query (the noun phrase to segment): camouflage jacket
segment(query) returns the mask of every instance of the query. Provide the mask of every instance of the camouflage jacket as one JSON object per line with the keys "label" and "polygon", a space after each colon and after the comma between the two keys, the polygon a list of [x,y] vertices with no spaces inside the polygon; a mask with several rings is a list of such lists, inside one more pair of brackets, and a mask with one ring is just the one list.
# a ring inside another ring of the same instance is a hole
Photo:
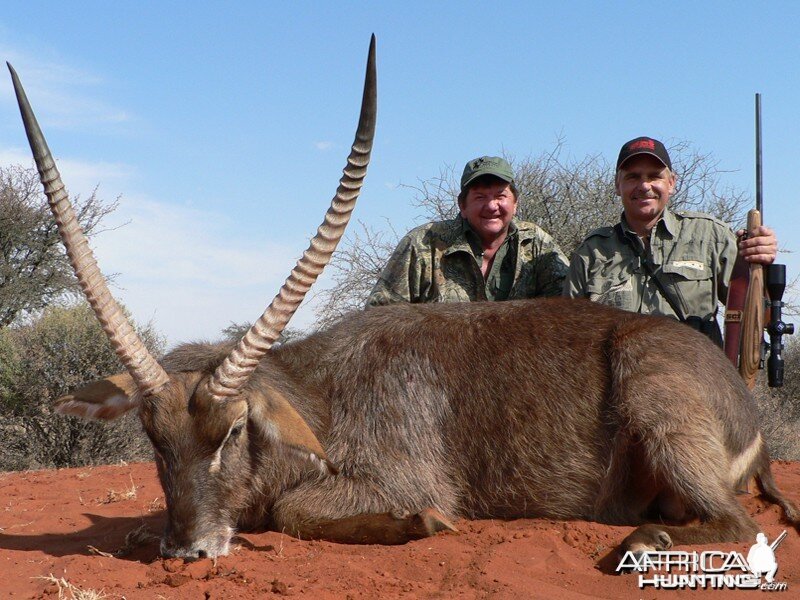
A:
{"label": "camouflage jacket", "polygon": [[534,223],[512,220],[508,237],[495,256],[495,262],[485,281],[481,271],[480,246],[474,238],[470,243],[470,238],[475,235],[460,216],[452,220],[434,222],[415,228],[400,241],[367,300],[367,306],[381,305],[399,302],[457,302],[514,299],[560,295],[569,262],[551,237]]}
{"label": "camouflage jacket", "polygon": [[717,314],[718,301],[724,304],[727,299],[728,284],[737,255],[737,242],[735,235],[725,223],[705,214],[693,212],[675,212],[667,209],[651,232],[649,249],[645,250],[644,244],[628,226],[623,218],[618,226],[598,228],[588,235],[572,256],[569,274],[564,285],[565,296],[583,297],[634,312],[656,314],[679,318],[642,265],[642,261],[647,260],[678,304],[684,317],[695,316],[707,319]]}

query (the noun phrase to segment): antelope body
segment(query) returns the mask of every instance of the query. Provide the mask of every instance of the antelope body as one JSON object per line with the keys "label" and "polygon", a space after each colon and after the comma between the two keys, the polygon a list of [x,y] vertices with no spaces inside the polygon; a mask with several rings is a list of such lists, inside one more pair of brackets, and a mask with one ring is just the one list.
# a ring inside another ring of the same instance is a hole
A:
{"label": "antelope body", "polygon": [[59,411],[91,418],[113,418],[135,407],[153,444],[169,515],[161,547],[163,555],[189,557],[225,555],[235,530],[269,527],[303,537],[320,537],[342,542],[401,543],[452,528],[452,519],[471,517],[584,519],[639,526],[623,542],[620,550],[664,549],[676,544],[752,539],[757,527],[735,498],[736,490],[753,476],[767,498],[781,505],[788,520],[797,526],[800,513],[775,487],[751,396],[727,358],[707,339],[681,324],[666,319],[627,313],[581,300],[551,299],[512,302],[380,307],[348,316],[332,328],[277,348],[270,347],[336,246],[360,187],[371,145],[375,114],[374,40],[356,142],[333,205],[312,244],[269,309],[237,345],[188,344],[176,348],[159,363],[147,354],[129,324],[126,330],[81,234],[75,239],[68,199],[18,80],[14,79],[31,145],[76,272],[129,373],[92,383],[59,400]]}

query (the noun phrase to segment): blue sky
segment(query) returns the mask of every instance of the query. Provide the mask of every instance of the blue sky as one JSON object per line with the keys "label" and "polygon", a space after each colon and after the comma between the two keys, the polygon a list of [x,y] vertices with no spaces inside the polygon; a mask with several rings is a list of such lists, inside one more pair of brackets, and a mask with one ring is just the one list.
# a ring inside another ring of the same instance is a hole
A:
{"label": "blue sky", "polygon": [[[623,142],[639,135],[692,142],[698,150],[712,153],[729,172],[723,183],[753,191],[753,94],[763,93],[765,217],[787,250],[800,250],[793,185],[800,134],[798,73],[800,5],[790,2],[521,2],[285,3],[69,2],[8,2],[0,20],[0,56],[15,65],[71,192],[86,194],[97,184],[104,199],[122,198],[109,224],[130,223],[94,241],[101,269],[119,274],[116,293],[140,321],[152,320],[173,341],[215,337],[229,322],[253,321],[267,305],[317,227],[333,193],[354,132],[369,34],[378,37],[379,118],[373,159],[355,218],[382,228],[388,219],[400,233],[416,222],[413,194],[406,186],[482,154],[537,155],[563,138],[567,154],[576,158],[599,153],[611,162]],[[0,162],[30,162],[8,77],[0,76]],[[794,278],[800,271],[797,253],[780,255]],[[309,326],[314,311],[304,306],[293,325]]]}

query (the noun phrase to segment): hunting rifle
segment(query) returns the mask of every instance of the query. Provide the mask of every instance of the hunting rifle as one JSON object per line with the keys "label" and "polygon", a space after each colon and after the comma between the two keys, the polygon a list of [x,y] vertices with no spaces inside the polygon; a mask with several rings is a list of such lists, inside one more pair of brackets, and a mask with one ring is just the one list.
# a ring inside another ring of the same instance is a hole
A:
{"label": "hunting rifle", "polygon": [[[758,368],[763,368],[765,354],[769,349],[768,372],[769,387],[781,387],[783,383],[784,365],[782,335],[794,334],[794,325],[781,321],[782,298],[785,287],[785,265],[773,264],[766,267],[766,284],[763,264],[745,262],[741,257],[737,257],[730,283],[725,315],[725,351],[750,389],[754,387]],[[762,148],[761,141],[761,98],[758,92],[755,97],[756,161],[756,208],[748,212],[746,237],[762,224],[763,212]],[[765,315],[765,291],[769,299],[770,315],[767,328],[770,338],[769,346],[764,341]]]}

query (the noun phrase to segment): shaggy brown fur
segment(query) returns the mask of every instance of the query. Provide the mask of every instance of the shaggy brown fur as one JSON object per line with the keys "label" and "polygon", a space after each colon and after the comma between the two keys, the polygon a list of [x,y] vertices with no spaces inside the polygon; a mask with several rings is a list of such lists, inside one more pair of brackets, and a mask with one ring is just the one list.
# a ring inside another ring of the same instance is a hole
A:
{"label": "shaggy brown fur", "polygon": [[[270,527],[297,535],[351,542],[399,543],[451,527],[448,520],[463,517],[584,519],[639,526],[622,544],[621,550],[664,549],[672,545],[752,539],[757,528],[734,497],[737,489],[754,476],[767,497],[781,505],[789,521],[798,524],[798,511],[774,486],[751,395],[722,352],[692,329],[668,319],[638,315],[579,300],[546,299],[514,302],[437,305],[395,305],[353,314],[332,328],[269,352],[237,400],[223,404],[209,400],[202,384],[231,347],[195,343],[178,347],[162,363],[173,379],[170,390],[141,402],[142,421],[154,444],[169,511],[169,524],[162,547],[165,554],[188,556],[224,554],[232,529]],[[80,402],[81,390],[67,400]]]}

